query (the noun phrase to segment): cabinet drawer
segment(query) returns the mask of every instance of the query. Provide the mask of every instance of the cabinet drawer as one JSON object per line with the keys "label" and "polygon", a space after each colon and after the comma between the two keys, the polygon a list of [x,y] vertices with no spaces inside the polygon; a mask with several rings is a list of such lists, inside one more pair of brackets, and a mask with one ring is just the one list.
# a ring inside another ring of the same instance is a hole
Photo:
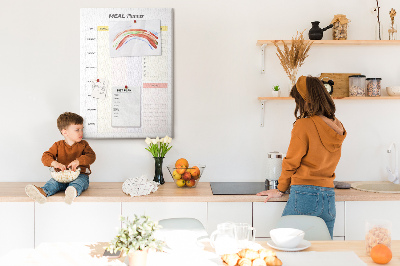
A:
{"label": "cabinet drawer", "polygon": [[162,219],[175,218],[194,218],[198,220],[206,227],[207,225],[207,202],[122,202],[122,215],[131,217],[135,214],[138,215],[142,215],[144,214],[150,217],[152,220],[157,221]]}
{"label": "cabinet drawer", "polygon": [[121,214],[121,202],[105,202],[101,203],[85,202],[76,202],[69,206],[63,202],[50,202],[45,204],[39,204],[35,203],[35,244],[36,248],[41,242],[108,242],[112,240],[117,233],[116,228],[120,228],[121,224],[119,218]]}
{"label": "cabinet drawer", "polygon": [[17,248],[22,249],[34,248],[34,202],[2,202],[0,205],[0,240],[0,257],[4,255],[10,251]]}
{"label": "cabinet drawer", "polygon": [[[284,208],[287,202],[266,202],[268,203],[254,202],[253,205],[253,224],[257,230],[257,237],[269,237],[269,231],[273,229],[281,216]],[[333,235],[336,236],[344,236],[345,218],[345,211],[344,202],[336,202],[336,217],[334,230]]]}
{"label": "cabinet drawer", "polygon": [[207,228],[208,234],[210,234],[217,229],[217,224],[225,222],[244,223],[252,224],[252,202],[208,202],[208,219]]}
{"label": "cabinet drawer", "polygon": [[399,224],[400,216],[400,201],[354,201],[346,202],[346,215],[345,236],[346,240],[364,240],[366,233],[365,229],[366,221],[375,219],[379,219],[388,220],[392,222],[392,229],[391,234],[392,240],[400,240],[400,229],[397,225]]}

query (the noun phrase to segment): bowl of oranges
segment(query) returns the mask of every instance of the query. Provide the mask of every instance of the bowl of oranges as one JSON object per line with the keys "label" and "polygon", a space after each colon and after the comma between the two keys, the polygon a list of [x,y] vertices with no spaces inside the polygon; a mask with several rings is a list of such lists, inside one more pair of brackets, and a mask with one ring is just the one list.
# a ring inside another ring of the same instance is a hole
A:
{"label": "bowl of oranges", "polygon": [[199,181],[206,166],[205,165],[197,164],[189,165],[189,163],[186,159],[182,158],[176,161],[175,165],[167,166],[167,168],[173,179],[177,187],[181,188],[186,187],[191,188],[195,188]]}

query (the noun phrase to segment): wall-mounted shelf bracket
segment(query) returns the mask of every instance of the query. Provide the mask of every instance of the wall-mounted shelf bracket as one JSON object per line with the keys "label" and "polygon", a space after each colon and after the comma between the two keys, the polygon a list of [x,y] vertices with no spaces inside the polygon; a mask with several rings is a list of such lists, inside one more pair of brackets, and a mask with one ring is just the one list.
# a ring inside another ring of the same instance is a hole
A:
{"label": "wall-mounted shelf bracket", "polygon": [[261,73],[264,74],[265,74],[265,49],[267,45],[268,44],[262,44],[261,47]]}
{"label": "wall-mounted shelf bracket", "polygon": [[263,100],[260,101],[261,105],[261,116],[260,127],[264,127],[264,123],[265,109],[265,101]]}

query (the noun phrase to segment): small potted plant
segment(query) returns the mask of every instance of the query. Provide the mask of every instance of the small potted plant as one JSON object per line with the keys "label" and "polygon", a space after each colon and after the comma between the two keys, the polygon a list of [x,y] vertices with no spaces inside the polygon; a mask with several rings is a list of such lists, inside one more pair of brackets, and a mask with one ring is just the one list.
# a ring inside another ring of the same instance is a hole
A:
{"label": "small potted plant", "polygon": [[277,86],[273,86],[272,96],[275,97],[280,97],[280,89],[279,85],[275,85]]}
{"label": "small potted plant", "polygon": [[131,221],[126,217],[121,217],[122,227],[116,236],[111,242],[107,250],[114,253],[119,250],[127,255],[129,259],[129,266],[145,266],[146,264],[148,251],[151,247],[161,252],[164,245],[163,241],[155,239],[154,234],[155,231],[160,228],[157,222],[150,220],[148,216],[137,216],[135,213],[135,218]]}

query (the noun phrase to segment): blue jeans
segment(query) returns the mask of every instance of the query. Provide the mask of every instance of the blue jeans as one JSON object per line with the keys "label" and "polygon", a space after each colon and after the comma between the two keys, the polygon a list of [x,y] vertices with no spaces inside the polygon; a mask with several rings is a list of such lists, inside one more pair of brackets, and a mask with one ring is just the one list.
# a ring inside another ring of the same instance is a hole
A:
{"label": "blue jeans", "polygon": [[57,181],[52,178],[47,182],[46,183],[42,188],[47,195],[48,196],[54,195],[55,194],[60,191],[64,191],[66,190],[68,186],[73,186],[77,191],[77,196],[79,196],[83,191],[87,190],[87,189],[89,185],[89,179],[88,175],[84,174],[80,174],[75,180],[69,183],[61,183]]}
{"label": "blue jeans", "polygon": [[334,189],[332,188],[323,187],[307,185],[291,185],[289,199],[281,216],[292,215],[305,215],[316,216],[322,218],[325,222],[329,230],[332,239],[333,236],[333,230],[336,216],[335,195]]}

